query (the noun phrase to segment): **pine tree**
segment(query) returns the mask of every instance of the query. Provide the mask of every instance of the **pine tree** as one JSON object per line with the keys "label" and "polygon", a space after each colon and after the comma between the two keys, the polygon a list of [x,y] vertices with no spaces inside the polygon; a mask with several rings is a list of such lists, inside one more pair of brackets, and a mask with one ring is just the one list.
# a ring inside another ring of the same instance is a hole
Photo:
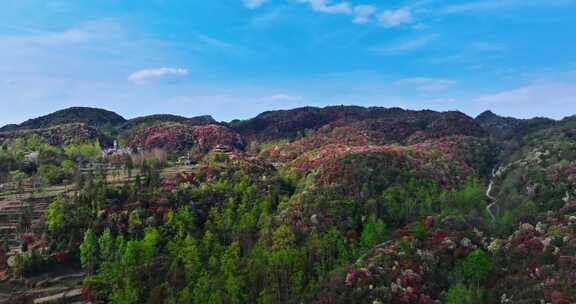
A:
{"label": "pine tree", "polygon": [[222,255],[220,269],[223,276],[226,303],[237,304],[244,303],[245,295],[243,291],[244,289],[244,281],[240,272],[240,246],[238,242],[233,242]]}
{"label": "pine tree", "polygon": [[99,247],[96,235],[92,230],[93,229],[88,229],[84,235],[84,240],[80,247],[80,257],[82,266],[91,274],[95,271],[99,261]]}
{"label": "pine tree", "polygon": [[180,252],[180,258],[184,266],[185,271],[188,282],[192,282],[196,280],[200,273],[202,269],[202,260],[201,260],[197,242],[192,236],[188,236],[184,241],[183,246]]}

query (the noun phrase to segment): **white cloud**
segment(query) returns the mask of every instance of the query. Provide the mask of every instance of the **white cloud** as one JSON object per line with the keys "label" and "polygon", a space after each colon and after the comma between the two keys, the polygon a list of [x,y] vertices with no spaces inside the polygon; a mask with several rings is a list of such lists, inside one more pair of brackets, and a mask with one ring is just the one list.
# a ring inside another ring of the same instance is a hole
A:
{"label": "white cloud", "polygon": [[280,102],[291,102],[300,101],[304,99],[302,96],[296,96],[284,94],[277,94],[270,96],[264,97],[260,99],[261,101]]}
{"label": "white cloud", "polygon": [[376,12],[376,7],[375,7],[371,5],[358,5],[354,7],[353,12],[354,17],[353,22],[357,24],[364,24],[369,22],[370,21],[370,17]]}
{"label": "white cloud", "polygon": [[250,20],[250,25],[253,27],[263,27],[273,23],[274,22],[278,20],[282,17],[282,14],[285,9],[284,7],[277,7],[272,10],[263,14],[255,16]]}
{"label": "white cloud", "polygon": [[541,76],[537,79],[525,85],[507,90],[483,95],[473,99],[478,108],[484,109],[488,108],[503,114],[518,117],[546,116],[548,117],[559,118],[576,113],[576,71],[571,71],[564,73],[558,73]]}
{"label": "white cloud", "polygon": [[505,52],[509,50],[509,48],[507,45],[498,43],[477,42],[471,45],[472,49],[478,52],[495,53],[500,53]]}
{"label": "white cloud", "polygon": [[388,27],[395,27],[407,24],[410,24],[414,22],[414,19],[410,10],[403,8],[405,9],[391,10],[387,10],[378,15],[377,19],[383,26]]}
{"label": "white cloud", "polygon": [[244,6],[250,9],[254,9],[258,8],[267,2],[269,0],[244,0],[242,1],[244,5]]}
{"label": "white cloud", "polygon": [[161,67],[163,68],[151,69],[145,69],[137,71],[132,74],[128,77],[129,80],[137,84],[141,84],[146,83],[153,80],[158,80],[177,77],[183,77],[187,76],[190,72],[186,69],[180,68],[173,68]]}
{"label": "white cloud", "polygon": [[94,34],[80,29],[70,29],[63,32],[51,33],[39,36],[29,37],[29,41],[33,43],[44,44],[75,44],[88,42],[94,38]]}
{"label": "white cloud", "polygon": [[403,86],[413,86],[416,90],[426,92],[432,92],[441,91],[447,89],[451,87],[457,83],[457,81],[449,79],[436,78],[422,77],[415,77],[413,78],[407,78],[396,81],[394,85]]}
{"label": "white cloud", "polygon": [[378,10],[377,6],[366,4],[355,5],[349,2],[344,1],[322,0],[296,0],[301,3],[308,4],[313,11],[329,14],[340,14],[347,15],[352,17],[352,22],[358,24],[365,24],[373,21],[374,17],[387,26],[391,27],[414,22],[409,8],[402,9],[395,11],[386,11],[378,16],[375,16]]}
{"label": "white cloud", "polygon": [[314,11],[330,14],[344,14],[348,15],[352,14],[353,10],[352,6],[347,2],[340,2],[334,3],[330,0],[299,0],[299,2],[304,3],[308,3]]}
{"label": "white cloud", "polygon": [[536,82],[531,84],[507,91],[480,96],[474,100],[484,105],[502,105],[502,104],[527,106],[542,103],[569,104],[576,105],[576,84],[572,83],[556,82]]}
{"label": "white cloud", "polygon": [[424,47],[436,39],[436,35],[424,35],[426,36],[421,36],[408,40],[401,41],[391,44],[383,46],[375,47],[368,50],[378,54],[383,55],[391,56],[392,55],[397,55],[413,51],[420,49]]}
{"label": "white cloud", "polygon": [[215,52],[219,52],[226,55],[239,56],[249,56],[253,51],[243,45],[231,43],[231,42],[219,39],[209,36],[203,34],[195,33],[192,37],[190,44],[195,51],[213,54]]}
{"label": "white cloud", "polygon": [[198,35],[195,35],[197,40],[203,44],[214,48],[225,49],[234,49],[238,48],[237,46],[227,42],[210,37],[205,35],[200,34],[196,34]]}
{"label": "white cloud", "polygon": [[49,32],[25,29],[21,35],[0,35],[0,39],[2,39],[3,43],[20,44],[38,47],[53,47],[75,45],[85,45],[117,39],[124,36],[124,30],[118,25],[114,23],[102,21],[95,21],[91,22],[86,22],[78,26],[61,31],[57,31]]}

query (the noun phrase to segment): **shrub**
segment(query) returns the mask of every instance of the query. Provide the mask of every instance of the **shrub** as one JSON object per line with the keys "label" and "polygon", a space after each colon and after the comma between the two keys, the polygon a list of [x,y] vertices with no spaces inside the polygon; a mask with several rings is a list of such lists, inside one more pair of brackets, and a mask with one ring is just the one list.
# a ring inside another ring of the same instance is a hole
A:
{"label": "shrub", "polygon": [[427,238],[427,234],[426,230],[422,224],[420,223],[418,223],[414,225],[411,230],[411,236],[419,240],[424,240]]}
{"label": "shrub", "polygon": [[478,304],[485,303],[484,298],[484,293],[482,289],[476,289],[468,287],[462,283],[458,283],[450,288],[446,296],[445,304]]}
{"label": "shrub", "polygon": [[461,268],[462,273],[467,283],[472,284],[478,285],[486,280],[492,268],[492,263],[487,255],[482,251],[480,250],[476,250],[471,253],[462,261]]}
{"label": "shrub", "polygon": [[371,218],[369,222],[365,226],[362,232],[361,237],[361,245],[364,250],[368,250],[377,244],[381,243],[387,239],[387,229],[385,223],[380,219],[376,220]]}

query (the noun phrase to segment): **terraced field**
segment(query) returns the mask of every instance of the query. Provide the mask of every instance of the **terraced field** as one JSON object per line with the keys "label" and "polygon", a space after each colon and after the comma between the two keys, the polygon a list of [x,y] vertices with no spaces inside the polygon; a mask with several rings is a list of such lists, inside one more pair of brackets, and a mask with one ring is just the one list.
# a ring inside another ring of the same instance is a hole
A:
{"label": "terraced field", "polygon": [[[22,233],[33,230],[35,235],[41,235],[45,228],[44,217],[50,203],[59,195],[73,196],[76,191],[75,185],[62,185],[45,188],[40,191],[35,191],[29,187],[25,187],[24,191],[20,193],[13,189],[6,190],[0,193],[0,238],[7,240],[9,247],[4,257],[11,264],[11,257],[21,252],[22,241],[21,237]],[[37,304],[52,303],[86,303],[81,300],[81,293],[80,286],[86,273],[79,273],[69,269],[63,269],[60,273],[47,276],[36,277],[25,280],[16,280],[6,281],[6,270],[0,270],[0,303],[33,303]],[[124,173],[110,171],[107,177],[107,183],[120,185],[133,179],[137,172],[130,177]],[[161,177],[172,178],[180,172],[187,172],[194,170],[195,166],[171,166],[161,171]]]}

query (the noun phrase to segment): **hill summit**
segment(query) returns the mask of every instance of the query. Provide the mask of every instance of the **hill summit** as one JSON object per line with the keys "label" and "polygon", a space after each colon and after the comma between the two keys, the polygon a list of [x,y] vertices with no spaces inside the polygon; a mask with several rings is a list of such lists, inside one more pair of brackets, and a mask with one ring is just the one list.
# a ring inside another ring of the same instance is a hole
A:
{"label": "hill summit", "polygon": [[107,110],[97,108],[83,107],[71,107],[47,115],[32,119],[30,119],[18,125],[10,125],[0,128],[2,132],[30,129],[39,129],[53,127],[59,125],[75,123],[83,123],[96,128],[108,125],[115,126],[125,122],[126,120],[118,114]]}

